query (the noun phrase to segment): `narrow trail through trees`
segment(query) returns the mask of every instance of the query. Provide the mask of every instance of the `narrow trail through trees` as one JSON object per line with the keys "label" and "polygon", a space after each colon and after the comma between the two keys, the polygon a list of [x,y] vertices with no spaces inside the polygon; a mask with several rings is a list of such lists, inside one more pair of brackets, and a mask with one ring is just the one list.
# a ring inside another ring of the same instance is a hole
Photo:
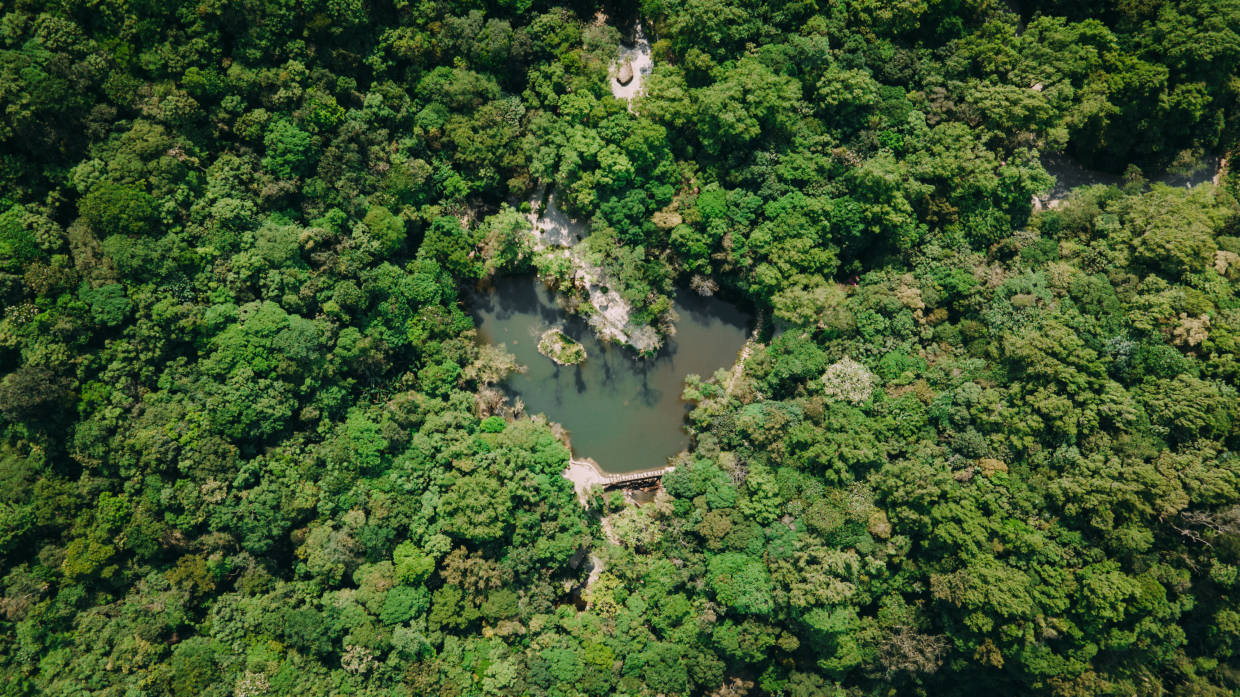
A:
{"label": "narrow trail through trees", "polygon": [[735,383],[743,373],[745,363],[748,359],[754,347],[758,344],[758,340],[764,325],[765,313],[759,312],[753,332],[740,351],[736,362],[729,376],[728,383],[725,389],[725,393],[729,398],[732,395]]}

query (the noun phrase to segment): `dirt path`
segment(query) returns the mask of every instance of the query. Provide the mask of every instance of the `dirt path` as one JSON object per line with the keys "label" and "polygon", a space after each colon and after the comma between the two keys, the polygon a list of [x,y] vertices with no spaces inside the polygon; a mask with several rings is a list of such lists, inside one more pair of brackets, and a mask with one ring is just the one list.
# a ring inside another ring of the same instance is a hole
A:
{"label": "dirt path", "polygon": [[[588,556],[591,564],[591,569],[588,575],[584,588],[585,592],[588,593],[592,586],[596,583],[604,569],[604,565],[601,559],[596,555],[592,553]],[[587,602],[587,608],[590,606]]]}
{"label": "dirt path", "polygon": [[596,462],[591,459],[580,459],[570,458],[568,467],[561,475],[573,483],[574,489],[581,503],[585,505],[589,490],[594,486],[600,486],[606,483],[606,479]]}
{"label": "dirt path", "polygon": [[759,313],[755,327],[749,338],[744,345],[738,354],[738,358],[729,376],[727,385],[725,391],[726,396],[731,397],[736,382],[743,373],[745,363],[751,354],[753,349],[758,343],[758,338],[762,330],[764,322],[764,313]]}
{"label": "dirt path", "polygon": [[[600,577],[605,568],[605,564],[601,558],[596,554],[591,552],[589,556],[589,560],[591,564],[591,568],[583,588],[583,596],[587,597],[590,590]],[[614,545],[618,545],[619,541],[610,523],[609,517],[603,516],[600,521],[602,530],[607,541]],[[587,602],[586,606],[588,610],[590,604]]]}

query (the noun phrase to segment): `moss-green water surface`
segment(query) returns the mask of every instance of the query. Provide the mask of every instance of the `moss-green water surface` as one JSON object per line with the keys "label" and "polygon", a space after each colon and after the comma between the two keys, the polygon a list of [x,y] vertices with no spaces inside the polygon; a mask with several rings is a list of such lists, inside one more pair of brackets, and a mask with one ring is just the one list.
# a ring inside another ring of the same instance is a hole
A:
{"label": "moss-green water surface", "polygon": [[[498,278],[490,292],[471,294],[470,303],[483,341],[505,345],[529,369],[508,379],[506,387],[523,401],[529,414],[543,413],[570,431],[575,457],[592,457],[607,472],[619,473],[659,467],[688,444],[683,426],[687,406],[681,399],[683,380],[689,374],[708,376],[734,362],[752,324],[751,316],[727,302],[682,291],[676,297],[677,331],[654,358],[638,358],[631,349],[599,342],[584,321],[559,309],[547,289],[533,276]],[[588,359],[576,366],[558,366],[537,351],[539,336],[550,327],[560,327],[566,335],[584,345]]]}

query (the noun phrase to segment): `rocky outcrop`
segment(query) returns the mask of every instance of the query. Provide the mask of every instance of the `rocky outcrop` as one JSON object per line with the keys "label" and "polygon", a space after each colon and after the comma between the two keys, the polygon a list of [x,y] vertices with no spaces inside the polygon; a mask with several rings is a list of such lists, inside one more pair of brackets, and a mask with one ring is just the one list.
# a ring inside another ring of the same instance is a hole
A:
{"label": "rocky outcrop", "polygon": [[637,24],[635,28],[634,44],[630,47],[620,46],[618,55],[611,68],[613,72],[610,84],[612,94],[618,99],[629,101],[636,97],[642,92],[645,79],[651,73],[653,66],[651,47],[642,30],[641,25]]}
{"label": "rocky outcrop", "polygon": [[583,346],[565,335],[560,329],[552,328],[544,332],[541,336],[537,346],[538,351],[543,355],[549,358],[558,365],[563,366],[578,365],[586,360],[586,352]]}
{"label": "rocky outcrop", "polygon": [[662,346],[662,340],[655,328],[648,325],[638,325],[631,321],[632,309],[628,302],[613,289],[615,285],[602,268],[588,261],[582,248],[577,246],[589,231],[585,224],[570,218],[559,208],[556,194],[552,192],[544,208],[538,199],[531,201],[532,210],[528,217],[534,238],[533,245],[536,253],[546,259],[558,261],[568,268],[560,277],[584,294],[593,311],[587,313],[587,322],[600,338],[629,346],[642,354],[653,354]]}

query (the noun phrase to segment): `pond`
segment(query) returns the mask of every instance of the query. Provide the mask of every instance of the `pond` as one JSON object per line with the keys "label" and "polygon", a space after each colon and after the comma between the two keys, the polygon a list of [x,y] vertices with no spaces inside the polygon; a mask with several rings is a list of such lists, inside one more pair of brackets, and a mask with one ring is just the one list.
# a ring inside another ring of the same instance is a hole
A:
{"label": "pond", "polygon": [[[504,345],[528,371],[512,376],[506,383],[509,392],[523,400],[528,414],[542,413],[569,431],[575,457],[594,459],[606,473],[621,473],[658,468],[689,444],[684,422],[688,407],[681,399],[683,380],[689,373],[708,377],[720,368],[731,368],[752,327],[752,317],[728,302],[683,291],[676,296],[677,332],[653,358],[638,358],[630,348],[599,342],[582,319],[567,314],[555,304],[552,294],[533,276],[497,278],[490,292],[472,292],[468,298],[482,341]],[[544,331],[555,326],[584,346],[588,357],[581,365],[560,367],[537,351],[537,342]]]}

